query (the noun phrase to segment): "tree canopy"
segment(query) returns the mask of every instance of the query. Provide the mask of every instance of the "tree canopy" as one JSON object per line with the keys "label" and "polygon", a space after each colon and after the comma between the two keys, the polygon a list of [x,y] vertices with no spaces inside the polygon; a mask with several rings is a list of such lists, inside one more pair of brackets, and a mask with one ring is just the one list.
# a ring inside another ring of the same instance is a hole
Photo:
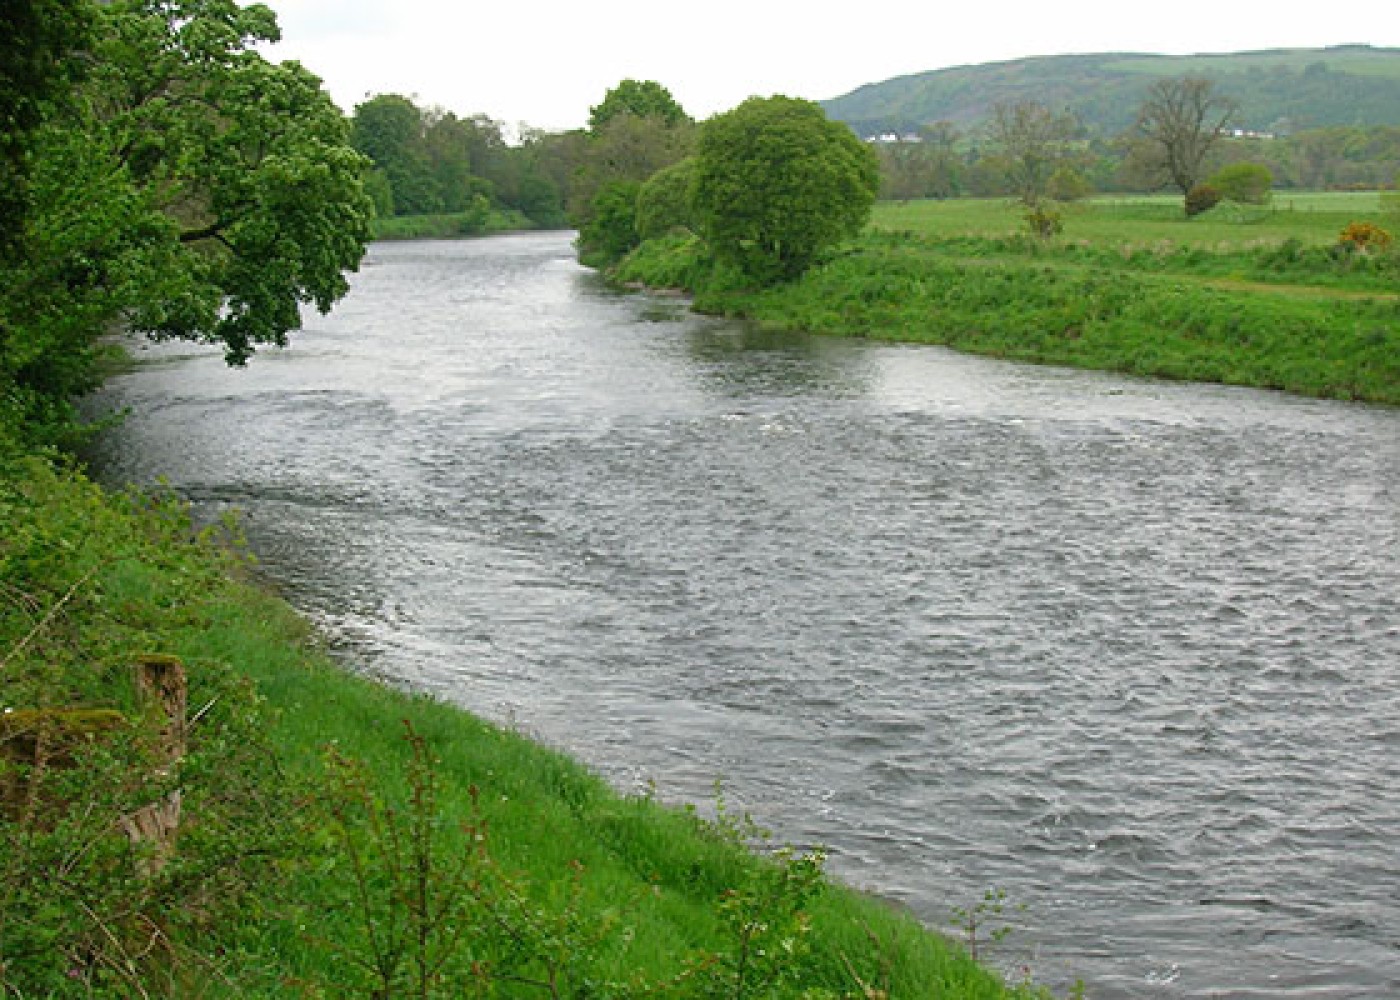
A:
{"label": "tree canopy", "polygon": [[1236,112],[1235,103],[1217,91],[1214,82],[1203,77],[1186,76],[1154,81],[1138,113],[1137,130],[1143,142],[1143,157],[1146,164],[1157,171],[1160,177],[1186,195],[1202,178],[1207,155],[1222,138],[1226,127]]}
{"label": "tree canopy", "polygon": [[880,181],[876,155],[843,124],[829,120],[819,106],[809,101],[776,96],[751,99],[702,125],[695,160],[691,199],[695,217],[715,255],[735,265],[749,279],[761,285],[790,279],[801,273],[823,250],[858,232],[867,220]]}
{"label": "tree canopy", "polygon": [[655,81],[639,81],[632,79],[625,79],[607,93],[600,104],[590,109],[589,132],[597,137],[607,124],[622,115],[631,115],[638,118],[659,119],[665,126],[672,127],[690,123],[691,119],[667,88]]}
{"label": "tree canopy", "polygon": [[1009,182],[1022,204],[1029,208],[1035,208],[1048,196],[1051,176],[1064,164],[1068,145],[1078,129],[1078,123],[1071,113],[1054,111],[1039,102],[1026,101],[1010,105],[1002,104],[994,108],[990,129],[992,138],[1007,160]]}
{"label": "tree canopy", "polygon": [[[661,84],[625,80],[607,94],[602,104],[594,108],[590,131],[584,132],[571,179],[568,207],[569,218],[580,231],[579,248],[582,259],[593,264],[614,261],[637,243],[635,196],[644,181],[687,156],[694,145],[695,125]],[[622,195],[631,192],[630,202]]]}
{"label": "tree canopy", "polygon": [[314,76],[294,61],[272,65],[255,48],[278,37],[275,17],[263,6],[240,7],[234,0],[117,0],[84,6],[94,28],[81,58],[88,71],[72,101],[49,104],[26,146],[29,186],[20,249],[0,271],[0,391],[23,409],[61,411],[67,397],[93,387],[100,335],[117,325],[158,338],[182,338],[221,344],[230,363],[244,363],[260,344],[284,344],[289,331],[299,326],[302,303],[326,310],[348,289],[344,272],[357,266],[368,238],[371,209],[361,184],[366,162],[348,146],[346,122]]}
{"label": "tree canopy", "polygon": [[440,107],[421,108],[410,99],[396,94],[381,94],[368,99],[355,108],[351,132],[352,145],[371,160],[375,170],[368,179],[380,216],[448,213],[459,217],[459,224],[468,229],[484,226],[492,207],[519,211],[537,225],[562,224],[563,192],[568,178],[546,168],[541,151],[552,148],[556,138],[528,132],[516,146],[507,143],[500,124],[483,114],[461,117]]}

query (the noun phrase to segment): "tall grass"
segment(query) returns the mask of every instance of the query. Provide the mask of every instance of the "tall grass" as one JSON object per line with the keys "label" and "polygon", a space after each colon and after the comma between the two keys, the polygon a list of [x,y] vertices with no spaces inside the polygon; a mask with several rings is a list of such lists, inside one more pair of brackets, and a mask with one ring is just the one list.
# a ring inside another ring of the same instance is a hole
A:
{"label": "tall grass", "polygon": [[[749,824],[616,794],[580,763],[447,705],[344,674],[287,606],[246,580],[248,563],[230,551],[231,526],[195,533],[177,501],[102,491],[77,474],[0,447],[0,708],[113,707],[130,720],[114,735],[80,741],[62,753],[22,749],[7,729],[0,739],[0,992],[15,996],[322,997],[869,997],[861,982],[901,997],[996,997],[1022,994],[892,907],[830,885],[815,856],[754,853]],[[130,695],[129,665],[138,654],[179,656],[191,677],[189,752],[174,775],[150,768],[145,730]],[[184,820],[172,860],[153,874],[113,821],[174,783],[184,792]]]}

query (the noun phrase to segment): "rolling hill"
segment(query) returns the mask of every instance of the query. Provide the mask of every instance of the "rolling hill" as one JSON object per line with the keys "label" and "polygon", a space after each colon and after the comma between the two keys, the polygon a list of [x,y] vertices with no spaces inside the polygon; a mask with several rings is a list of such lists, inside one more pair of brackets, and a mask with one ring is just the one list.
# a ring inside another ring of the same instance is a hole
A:
{"label": "rolling hill", "polygon": [[1350,45],[1323,49],[1286,49],[1215,55],[1174,56],[1119,53],[1050,56],[936,70],[867,85],[822,104],[830,117],[847,122],[861,135],[915,131],[927,124],[944,120],[967,128],[987,118],[993,106],[1032,100],[1075,112],[1094,135],[1112,136],[1129,128],[1148,85],[1155,79],[1189,74],[1208,77],[1240,106],[1238,125],[1249,130],[1282,132],[1336,125],[1400,125],[1400,49]]}

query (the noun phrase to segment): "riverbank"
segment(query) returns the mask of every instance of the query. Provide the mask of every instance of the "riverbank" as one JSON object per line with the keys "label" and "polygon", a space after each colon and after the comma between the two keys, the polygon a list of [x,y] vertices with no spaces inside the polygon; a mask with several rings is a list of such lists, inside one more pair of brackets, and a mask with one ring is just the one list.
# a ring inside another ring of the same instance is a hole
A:
{"label": "riverbank", "polygon": [[492,208],[455,213],[378,217],[371,222],[373,240],[437,239],[449,239],[467,236],[484,236],[539,229],[539,225],[519,211]]}
{"label": "riverbank", "polygon": [[[5,870],[0,879],[0,985],[26,995],[313,996],[377,995],[672,996],[916,996],[1025,997],[904,914],[824,881],[816,854],[754,854],[755,830],[720,804],[715,819],[616,792],[569,758],[440,703],[343,673],[296,614],[255,582],[256,564],[238,551],[236,524],[194,531],[176,498],[103,491],[76,473],[7,445],[0,453],[0,512],[7,530],[0,548],[0,699],[8,715],[38,707],[53,721],[35,745],[8,733],[2,779]],[[189,675],[188,749],[175,772],[153,761],[152,736],[131,686],[132,661],[151,654],[179,657]],[[177,787],[184,798],[178,841],[170,852],[130,845],[117,820]],[[62,729],[65,709],[114,708],[127,718],[106,736],[77,738]]]}
{"label": "riverbank", "polygon": [[[884,207],[865,235],[791,283],[758,291],[715,286],[698,239],[678,235],[645,243],[615,268],[617,281],[653,287],[685,287],[701,311],[746,318],[765,327],[833,335],[941,344],[971,353],[1031,362],[1114,371],[1150,377],[1278,389],[1318,397],[1400,404],[1400,256],[1338,245],[1332,215],[1300,212],[1270,219],[1273,229],[1221,219],[1190,223],[1167,218],[1171,206],[1151,204],[1080,209],[1061,237],[1045,240],[1008,230],[1005,207],[925,204]],[[1127,236],[1138,229],[1147,235],[1135,241]]]}

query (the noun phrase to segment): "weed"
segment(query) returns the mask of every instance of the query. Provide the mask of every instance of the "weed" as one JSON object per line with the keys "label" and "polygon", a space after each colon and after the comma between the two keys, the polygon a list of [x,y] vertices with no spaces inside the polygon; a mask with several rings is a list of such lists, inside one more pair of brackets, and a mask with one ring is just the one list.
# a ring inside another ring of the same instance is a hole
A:
{"label": "weed", "polygon": [[[980,960],[985,950],[1002,942],[1013,933],[1013,927],[1007,915],[1006,892],[998,888],[990,888],[985,891],[981,900],[969,907],[953,907],[951,924],[960,929],[970,955],[974,961]],[[1021,912],[1025,910],[1025,904],[1016,904],[1013,909]]]}

